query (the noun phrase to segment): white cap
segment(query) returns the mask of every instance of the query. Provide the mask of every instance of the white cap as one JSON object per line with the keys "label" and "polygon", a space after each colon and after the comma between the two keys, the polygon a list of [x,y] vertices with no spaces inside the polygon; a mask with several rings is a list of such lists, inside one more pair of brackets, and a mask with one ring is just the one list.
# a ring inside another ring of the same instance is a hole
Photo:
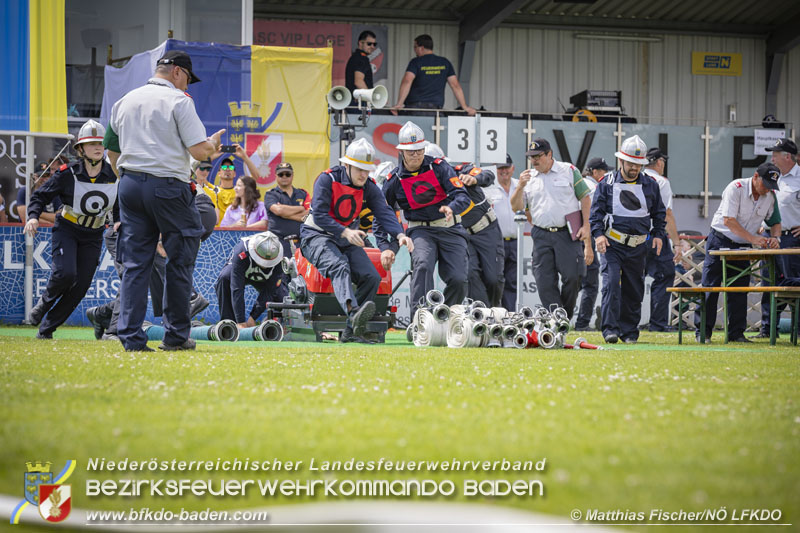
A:
{"label": "white cap", "polygon": [[246,241],[246,247],[251,258],[262,268],[271,268],[277,265],[283,257],[283,248],[278,237],[270,231],[266,231],[242,239]]}
{"label": "white cap", "polygon": [[416,150],[425,148],[429,143],[424,138],[424,134],[421,128],[409,120],[401,128],[398,134],[399,143],[395,148],[399,150]]}
{"label": "white cap", "polygon": [[74,143],[74,147],[84,143],[95,142],[102,142],[105,134],[105,129],[103,125],[94,120],[90,119],[79,129],[78,138]]}
{"label": "white cap", "polygon": [[348,145],[345,156],[341,157],[339,160],[341,163],[351,165],[361,169],[372,171],[375,167],[374,161],[375,149],[366,139],[361,138]]}
{"label": "white cap", "polygon": [[624,140],[619,151],[615,153],[615,157],[619,159],[642,165],[648,165],[647,151],[647,147],[643,140],[637,135],[635,135]]}
{"label": "white cap", "polygon": [[429,143],[425,148],[425,154],[432,157],[436,159],[445,159],[445,155],[443,151],[440,146],[434,143]]}
{"label": "white cap", "polygon": [[389,173],[396,165],[391,161],[384,161],[377,166],[374,171],[370,172],[370,178],[371,176],[380,187],[386,180]]}

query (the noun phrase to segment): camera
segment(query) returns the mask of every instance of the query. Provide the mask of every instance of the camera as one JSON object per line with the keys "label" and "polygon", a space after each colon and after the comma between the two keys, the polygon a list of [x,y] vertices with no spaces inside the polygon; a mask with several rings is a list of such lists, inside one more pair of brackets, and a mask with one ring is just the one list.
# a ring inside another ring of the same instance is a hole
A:
{"label": "camera", "polygon": [[236,146],[234,145],[221,145],[219,150],[223,153],[235,153],[236,151]]}

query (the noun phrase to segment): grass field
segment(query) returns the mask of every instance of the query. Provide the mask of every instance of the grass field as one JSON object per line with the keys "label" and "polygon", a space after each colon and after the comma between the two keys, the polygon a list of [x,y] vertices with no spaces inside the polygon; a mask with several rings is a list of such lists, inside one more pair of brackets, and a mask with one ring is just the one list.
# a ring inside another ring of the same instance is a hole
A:
{"label": "grass field", "polygon": [[[118,343],[94,342],[90,329],[60,328],[54,341],[36,341],[32,328],[0,328],[2,409],[0,493],[21,497],[25,461],[52,461],[57,469],[69,458],[79,463],[72,477],[74,505],[86,509],[124,509],[144,507],[235,509],[328,501],[349,501],[353,498],[263,497],[255,490],[245,497],[163,498],[87,497],[84,488],[86,479],[165,478],[397,479],[424,478],[455,481],[457,497],[426,500],[479,502],[530,510],[568,519],[572,510],[691,511],[726,508],[729,523],[733,509],[781,509],[781,529],[800,530],[800,350],[782,337],[778,346],[722,344],[717,334],[712,345],[677,344],[677,333],[643,333],[639,345],[618,345],[608,351],[415,348],[398,332],[380,346],[286,343],[199,343],[196,353],[125,353]],[[357,460],[547,460],[543,472],[311,472],[310,461],[345,460],[353,457]],[[278,459],[304,462],[299,472],[244,472],[146,473],[86,472],[89,458],[148,460]],[[540,479],[545,496],[467,497],[460,495],[463,479]],[[589,342],[601,340],[598,334],[588,334]]]}

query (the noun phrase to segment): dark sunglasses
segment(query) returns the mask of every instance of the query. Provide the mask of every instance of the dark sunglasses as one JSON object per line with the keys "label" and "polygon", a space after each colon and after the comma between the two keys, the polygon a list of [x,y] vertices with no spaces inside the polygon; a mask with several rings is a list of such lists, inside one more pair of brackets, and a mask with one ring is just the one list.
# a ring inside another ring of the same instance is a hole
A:
{"label": "dark sunglasses", "polygon": [[220,168],[222,170],[234,170],[236,166],[232,165],[221,165]]}
{"label": "dark sunglasses", "polygon": [[282,173],[278,173],[277,176],[280,177],[291,177],[292,175],[292,173],[288,173],[284,172]]}
{"label": "dark sunglasses", "polygon": [[201,171],[205,171],[207,172],[211,171],[212,167],[208,166],[202,166],[197,169]]}
{"label": "dark sunglasses", "polygon": [[365,45],[370,46],[377,46],[377,41],[373,42],[365,42]]}

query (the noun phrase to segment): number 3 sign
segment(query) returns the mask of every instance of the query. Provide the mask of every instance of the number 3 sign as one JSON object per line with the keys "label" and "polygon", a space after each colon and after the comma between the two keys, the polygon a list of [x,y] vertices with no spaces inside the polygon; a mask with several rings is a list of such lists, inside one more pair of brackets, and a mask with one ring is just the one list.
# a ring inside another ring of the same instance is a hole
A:
{"label": "number 3 sign", "polygon": [[[447,130],[448,134],[447,155],[451,160],[461,162],[472,162],[477,164],[496,163],[502,163],[506,162],[507,144],[507,127],[505,118],[462,117],[456,117],[450,116],[448,120]],[[479,133],[476,137],[476,129]]]}

